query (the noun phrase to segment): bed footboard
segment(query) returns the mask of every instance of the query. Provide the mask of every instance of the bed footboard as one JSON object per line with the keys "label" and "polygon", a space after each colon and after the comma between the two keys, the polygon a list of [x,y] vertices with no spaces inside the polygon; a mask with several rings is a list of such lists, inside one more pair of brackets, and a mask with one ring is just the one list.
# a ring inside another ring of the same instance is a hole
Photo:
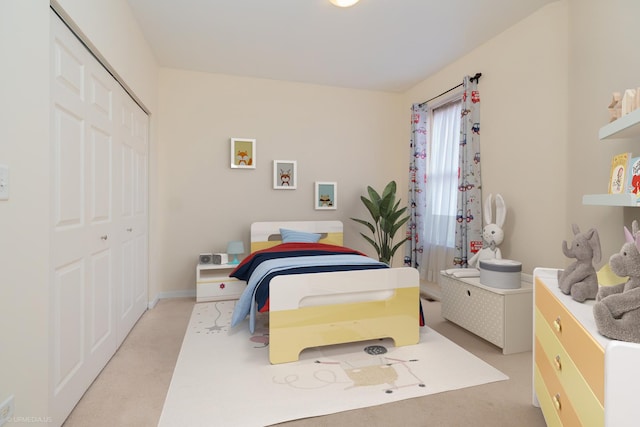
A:
{"label": "bed footboard", "polygon": [[396,268],[278,276],[271,281],[270,288],[269,336],[270,362],[274,364],[298,360],[300,352],[306,348],[382,338],[392,338],[396,346],[412,345],[419,343],[419,274],[415,268]]}

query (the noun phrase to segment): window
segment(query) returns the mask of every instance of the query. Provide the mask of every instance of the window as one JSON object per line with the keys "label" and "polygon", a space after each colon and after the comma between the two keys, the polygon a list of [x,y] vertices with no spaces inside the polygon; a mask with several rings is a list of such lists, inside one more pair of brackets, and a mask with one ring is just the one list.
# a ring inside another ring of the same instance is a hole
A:
{"label": "window", "polygon": [[446,101],[429,110],[430,136],[428,143],[428,150],[426,170],[427,179],[426,188],[425,240],[429,245],[448,248],[453,248],[455,244],[455,232],[457,197],[458,167],[458,159],[460,136],[460,116],[462,105],[459,95],[452,100]]}

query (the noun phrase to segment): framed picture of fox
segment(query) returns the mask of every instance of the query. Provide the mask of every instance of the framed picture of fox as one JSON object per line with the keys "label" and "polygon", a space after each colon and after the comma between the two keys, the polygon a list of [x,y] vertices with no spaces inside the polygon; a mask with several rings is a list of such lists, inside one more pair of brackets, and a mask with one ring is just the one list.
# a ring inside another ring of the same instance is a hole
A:
{"label": "framed picture of fox", "polygon": [[231,138],[231,147],[230,151],[231,155],[231,168],[256,169],[256,139],[236,138]]}

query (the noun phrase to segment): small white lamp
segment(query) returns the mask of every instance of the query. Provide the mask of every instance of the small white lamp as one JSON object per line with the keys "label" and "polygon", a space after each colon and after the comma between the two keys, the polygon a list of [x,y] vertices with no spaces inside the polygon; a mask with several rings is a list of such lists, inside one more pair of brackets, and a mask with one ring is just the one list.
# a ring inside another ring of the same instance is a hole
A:
{"label": "small white lamp", "polygon": [[244,253],[244,246],[242,241],[232,241],[228,243],[227,249],[227,253],[234,256],[233,260],[228,263],[230,264],[239,264],[238,255]]}

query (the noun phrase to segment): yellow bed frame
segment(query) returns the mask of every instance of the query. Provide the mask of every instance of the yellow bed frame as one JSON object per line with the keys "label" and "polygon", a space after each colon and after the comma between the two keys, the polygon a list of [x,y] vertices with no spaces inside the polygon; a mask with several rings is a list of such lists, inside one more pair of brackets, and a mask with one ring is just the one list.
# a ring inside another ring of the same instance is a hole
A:
{"label": "yellow bed frame", "polygon": [[[419,275],[415,268],[397,268],[317,273],[277,276],[271,280],[269,295],[269,333],[270,363],[275,364],[298,360],[300,352],[306,348],[391,337],[397,347],[419,343]],[[300,221],[296,222],[262,222],[251,224],[251,252],[281,244],[279,228],[285,228],[322,234],[321,243],[342,245],[342,223],[338,221]]]}

